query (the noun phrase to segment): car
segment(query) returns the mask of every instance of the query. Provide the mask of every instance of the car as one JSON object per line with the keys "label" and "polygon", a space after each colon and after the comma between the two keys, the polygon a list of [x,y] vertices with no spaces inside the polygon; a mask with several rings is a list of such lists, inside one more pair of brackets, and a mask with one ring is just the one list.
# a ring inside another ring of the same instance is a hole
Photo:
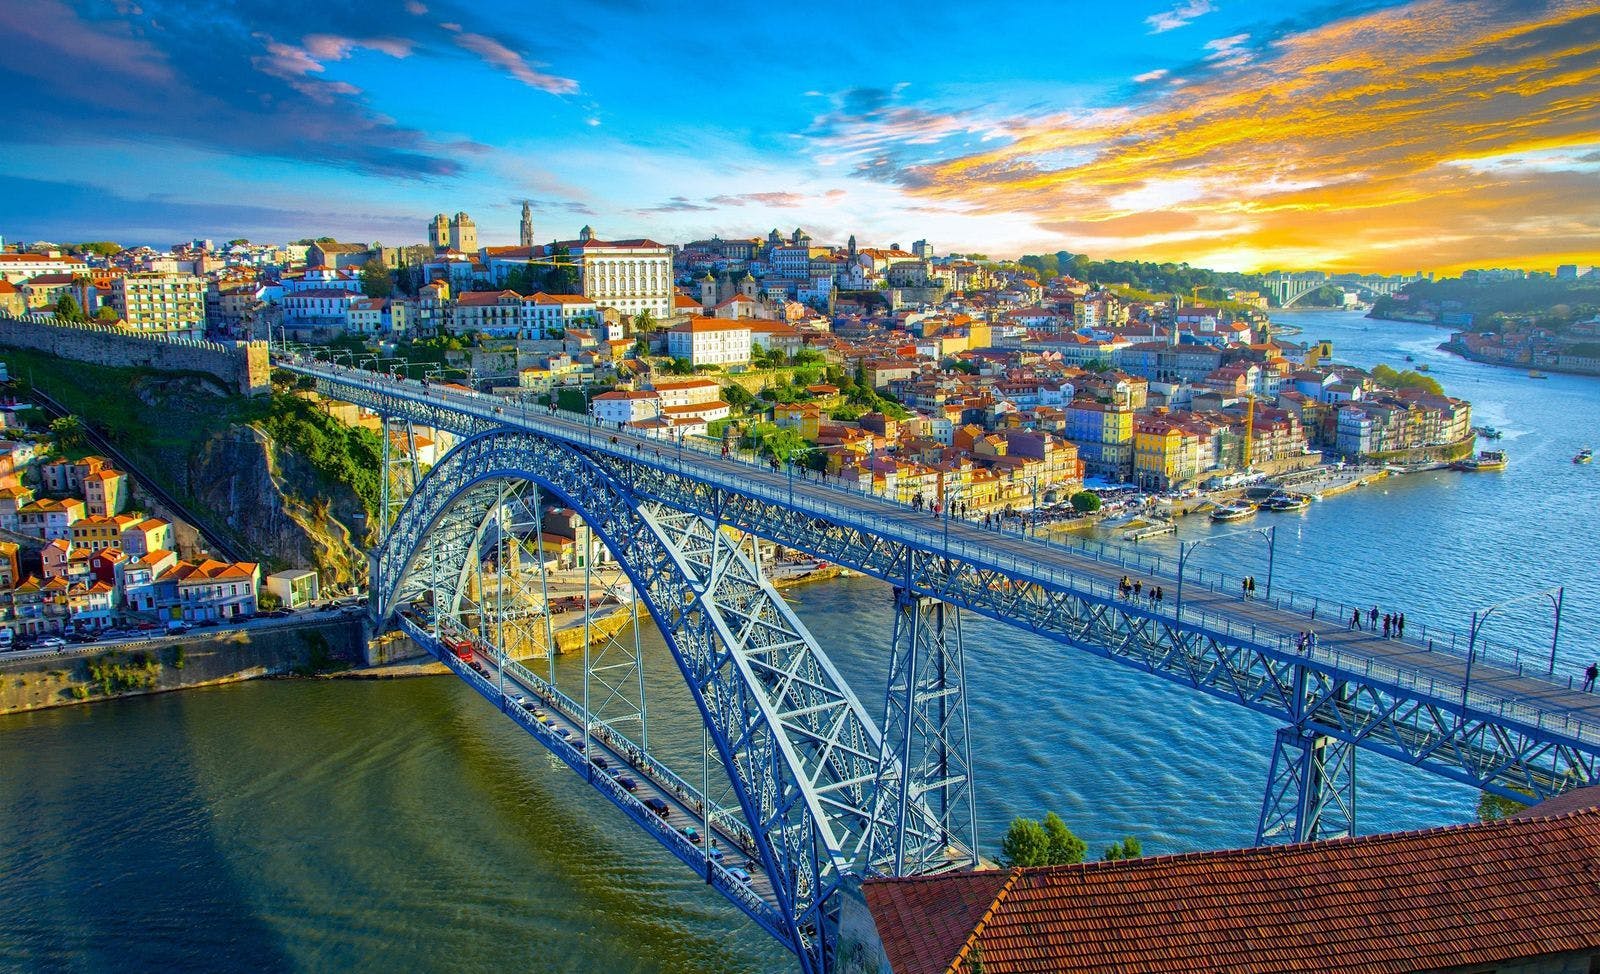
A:
{"label": "car", "polygon": [[616,781],[623,789],[629,792],[633,792],[638,789],[638,784],[637,780],[629,776],[624,775],[617,778]]}
{"label": "car", "polygon": [[708,851],[708,855],[713,861],[720,862],[724,859],[724,850],[716,845],[714,841]]}
{"label": "car", "polygon": [[206,619],[195,623],[195,628],[205,628],[216,627],[220,625],[219,620],[211,619]]}
{"label": "car", "polygon": [[527,705],[527,700],[525,696],[519,694],[513,696],[512,699],[516,704],[525,708]]}
{"label": "car", "polygon": [[573,748],[580,753],[584,753],[587,748],[583,740],[572,740],[570,743]]}
{"label": "car", "polygon": [[694,844],[699,845],[702,841],[702,837],[698,830],[692,826],[686,826],[680,830],[684,837]]}
{"label": "car", "polygon": [[54,636],[47,636],[37,640],[34,644],[35,647],[41,649],[61,649],[65,647],[66,643],[62,638]]}
{"label": "car", "polygon": [[566,740],[572,737],[572,732],[566,728],[562,727],[556,727],[554,730],[557,736],[565,740]]}
{"label": "car", "polygon": [[159,628],[158,624],[153,622],[141,622],[136,627],[139,631],[144,632],[155,630]]}
{"label": "car", "polygon": [[731,878],[738,882],[747,884],[751,882],[751,875],[743,868],[735,866],[736,867],[729,867],[726,871]]}
{"label": "car", "polygon": [[186,633],[192,630],[194,626],[187,622],[179,620],[175,620],[168,623],[167,630],[170,633],[175,633],[179,634]]}
{"label": "car", "polygon": [[646,799],[643,803],[647,809],[664,820],[670,816],[670,808],[665,801],[659,798],[652,797]]}
{"label": "car", "polygon": [[531,715],[536,719],[543,720],[546,716],[545,712],[537,706],[529,706],[528,708]]}
{"label": "car", "polygon": [[598,768],[603,770],[609,768],[609,762],[603,755],[596,755],[591,758],[593,764]]}
{"label": "car", "polygon": [[546,714],[540,713],[536,715],[536,720],[540,723],[546,725],[552,724],[552,719]]}

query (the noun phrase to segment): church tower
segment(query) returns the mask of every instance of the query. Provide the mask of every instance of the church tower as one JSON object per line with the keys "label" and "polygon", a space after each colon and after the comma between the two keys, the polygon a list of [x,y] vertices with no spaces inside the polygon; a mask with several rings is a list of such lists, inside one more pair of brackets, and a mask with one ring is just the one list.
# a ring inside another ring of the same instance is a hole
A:
{"label": "church tower", "polygon": [[429,224],[428,235],[429,245],[436,251],[448,247],[450,242],[450,234],[449,219],[441,213],[435,216]]}
{"label": "church tower", "polygon": [[530,248],[534,247],[533,227],[530,202],[524,201],[522,205],[519,238],[519,246],[523,248]]}
{"label": "church tower", "polygon": [[700,297],[700,302],[704,311],[709,312],[717,305],[717,283],[708,270],[699,281]]}
{"label": "church tower", "polygon": [[740,295],[753,300],[757,299],[757,293],[758,289],[756,279],[747,271],[740,280],[738,286]]}
{"label": "church tower", "polygon": [[851,234],[848,239],[847,246],[848,252],[851,257],[855,257],[857,250],[857,246],[855,234]]}

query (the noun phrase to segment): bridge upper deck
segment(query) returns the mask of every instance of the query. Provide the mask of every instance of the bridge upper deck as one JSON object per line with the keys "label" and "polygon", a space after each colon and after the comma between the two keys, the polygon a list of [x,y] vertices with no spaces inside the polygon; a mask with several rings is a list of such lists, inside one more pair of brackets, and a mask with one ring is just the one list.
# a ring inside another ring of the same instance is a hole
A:
{"label": "bridge upper deck", "polygon": [[[798,478],[709,450],[597,427],[586,418],[521,405],[456,387],[423,384],[370,372],[291,359],[278,364],[316,378],[352,401],[468,434],[498,427],[529,430],[626,463],[636,463],[788,508],[796,514],[852,527],[928,555],[957,560],[1020,581],[1114,605],[1121,603],[1117,583],[1131,571],[1127,565],[1074,548],[921,511],[879,496],[812,479]],[[1504,664],[1427,646],[1415,638],[1386,639],[1370,631],[1347,629],[1345,619],[1311,619],[1303,609],[1217,590],[1191,588],[1178,616],[1170,601],[1153,608],[1143,603],[1125,609],[1183,630],[1192,630],[1287,659],[1296,659],[1343,679],[1379,682],[1412,699],[1518,728],[1542,740],[1560,741],[1588,753],[1600,752],[1600,698]],[[1175,595],[1178,579],[1168,572],[1145,569],[1137,575]],[[1316,647],[1305,654],[1296,649],[1297,633],[1316,631]]]}

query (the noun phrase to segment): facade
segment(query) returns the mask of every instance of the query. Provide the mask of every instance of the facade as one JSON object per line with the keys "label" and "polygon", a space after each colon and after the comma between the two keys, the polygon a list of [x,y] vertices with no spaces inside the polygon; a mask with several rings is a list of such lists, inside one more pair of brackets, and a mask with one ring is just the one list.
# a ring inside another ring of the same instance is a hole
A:
{"label": "facade", "polygon": [[86,509],[83,501],[73,498],[59,500],[51,498],[40,498],[18,509],[18,533],[42,540],[71,540],[71,524],[83,518]]}
{"label": "facade", "polygon": [[130,492],[129,478],[121,472],[107,467],[103,467],[84,477],[82,483],[83,493],[88,515],[107,517],[121,513],[128,506]]}
{"label": "facade", "polygon": [[341,288],[318,288],[286,293],[282,299],[283,316],[282,323],[284,329],[341,334],[347,327],[352,308],[365,300],[361,295]]}
{"label": "facade", "polygon": [[[478,249],[478,240],[474,221],[464,212],[459,212],[449,219],[443,214],[437,214],[430,222],[428,228],[429,244],[436,250],[447,249],[463,253],[475,253]],[[531,234],[531,224],[527,228]]]}
{"label": "facade", "polygon": [[1065,407],[1065,436],[1078,446],[1087,475],[1115,482],[1125,481],[1131,478],[1134,447],[1134,411],[1129,408],[1095,400],[1075,399]]}
{"label": "facade", "polygon": [[170,274],[150,272],[137,272],[113,278],[111,282],[111,304],[126,326],[137,331],[169,334],[178,337],[202,337],[205,327],[205,307],[206,285],[200,278],[185,274]]}
{"label": "facade", "polygon": [[286,570],[266,576],[265,585],[268,592],[277,597],[282,607],[295,608],[315,602],[320,598],[319,579],[315,572],[307,570]]}
{"label": "facade", "polygon": [[87,273],[88,267],[83,259],[75,257],[48,256],[28,253],[18,254],[0,253],[0,279],[12,285],[19,285],[28,280],[44,274],[67,274],[71,275]]}
{"label": "facade", "polygon": [[667,352],[672,357],[686,359],[696,366],[705,365],[728,366],[749,364],[751,348],[751,330],[748,323],[736,321],[703,317],[697,317],[667,330]]}
{"label": "facade", "polygon": [[259,564],[244,562],[230,563],[208,559],[198,562],[180,562],[157,579],[157,609],[170,609],[172,617],[190,621],[227,620],[243,615],[253,615],[257,610],[257,591],[260,579]]}
{"label": "facade", "polygon": [[661,417],[663,409],[662,398],[656,392],[648,390],[616,390],[595,396],[591,402],[591,410],[596,419],[603,424],[633,423]]}

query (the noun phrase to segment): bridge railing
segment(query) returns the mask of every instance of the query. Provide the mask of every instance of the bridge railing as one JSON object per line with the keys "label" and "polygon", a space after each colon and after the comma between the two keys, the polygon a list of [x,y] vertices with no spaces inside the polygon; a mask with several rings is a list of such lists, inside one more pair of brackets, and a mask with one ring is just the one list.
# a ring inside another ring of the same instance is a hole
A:
{"label": "bridge railing", "polygon": [[[693,462],[697,454],[720,455],[720,446],[658,439],[598,425],[591,416],[557,415],[482,393],[424,387],[419,383],[361,370],[297,363],[300,370],[333,382],[443,405],[491,422],[518,421],[531,430],[581,444],[593,451],[668,470],[779,506],[804,499],[803,510],[931,552],[939,552],[1064,591],[1076,591],[1109,603],[1121,599],[1114,585],[994,548],[970,543],[938,530],[946,520],[840,482],[800,478],[805,487],[822,487],[839,501],[794,495],[791,481],[774,483],[766,476],[732,479],[713,468]],[[1490,690],[1496,677],[1538,675],[1486,663],[1478,656],[1477,685],[1461,688],[1460,699],[1476,709],[1546,728],[1574,727],[1585,742],[1600,743],[1600,728],[1586,722],[1586,716],[1545,698]],[[1239,622],[1228,612],[1187,604],[1182,608],[1182,624],[1292,656],[1301,626],[1269,627]],[[1353,676],[1386,674],[1396,687],[1430,687],[1433,695],[1444,696],[1440,672],[1424,667],[1406,667],[1365,654],[1321,649],[1315,658]],[[1160,579],[1160,557],[1101,543],[1067,545],[1034,538],[1028,544],[1091,558]],[[1302,617],[1333,602],[1291,594],[1271,599],[1270,606]],[[1425,652],[1465,659],[1457,644],[1454,652],[1426,643],[1421,633],[1402,642]],[[1242,598],[1223,589],[1219,572],[1193,576],[1209,590],[1238,603]],[[880,513],[844,505],[844,498],[871,499],[894,513]],[[1148,610],[1140,606],[1130,610],[1156,618],[1176,619],[1176,607]],[[741,457],[756,472],[769,472]]]}

